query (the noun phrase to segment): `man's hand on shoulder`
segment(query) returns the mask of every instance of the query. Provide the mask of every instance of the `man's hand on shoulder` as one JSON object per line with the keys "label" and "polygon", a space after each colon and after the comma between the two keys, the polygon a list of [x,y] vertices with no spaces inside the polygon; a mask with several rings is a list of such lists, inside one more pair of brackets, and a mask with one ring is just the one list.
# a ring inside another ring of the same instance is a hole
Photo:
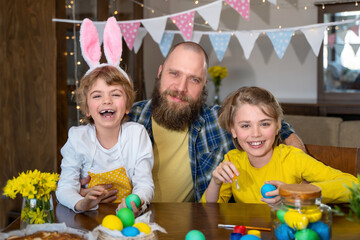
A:
{"label": "man's hand on shoulder", "polygon": [[[116,195],[118,191],[115,189],[110,189],[113,187],[112,184],[102,184],[97,186],[103,186],[107,191],[106,191],[101,200],[100,203],[111,203],[117,199]],[[91,191],[91,188],[85,188],[85,185],[89,183],[92,177],[88,176],[86,178],[80,179],[81,188],[80,191],[80,195],[84,197]]]}

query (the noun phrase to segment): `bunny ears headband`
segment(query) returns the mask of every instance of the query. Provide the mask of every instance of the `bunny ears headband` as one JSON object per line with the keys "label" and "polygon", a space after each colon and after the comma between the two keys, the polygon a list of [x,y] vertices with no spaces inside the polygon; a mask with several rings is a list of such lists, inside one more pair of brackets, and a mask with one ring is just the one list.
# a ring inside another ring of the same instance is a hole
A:
{"label": "bunny ears headband", "polygon": [[129,77],[124,70],[119,67],[121,57],[122,53],[122,35],[119,27],[114,17],[110,17],[107,21],[104,30],[103,40],[104,50],[105,55],[108,63],[100,64],[101,52],[101,48],[97,30],[93,22],[89,18],[84,19],[81,25],[80,32],[80,43],[83,57],[85,61],[86,61],[90,68],[85,75],[86,75],[96,68],[102,66],[110,65],[115,67],[130,81]]}

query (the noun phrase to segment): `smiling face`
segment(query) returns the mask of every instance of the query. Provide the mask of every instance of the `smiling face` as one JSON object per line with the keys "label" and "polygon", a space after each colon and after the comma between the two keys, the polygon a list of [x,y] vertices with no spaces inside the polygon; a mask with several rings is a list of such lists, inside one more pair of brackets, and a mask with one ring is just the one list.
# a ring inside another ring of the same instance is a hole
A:
{"label": "smiling face", "polygon": [[262,165],[267,164],[270,160],[272,156],[273,150],[273,145],[275,138],[278,133],[279,129],[279,124],[277,120],[264,113],[268,111],[268,107],[260,105],[243,104],[237,108],[235,114],[234,113],[233,125],[231,128],[232,137],[237,139],[237,141],[243,150],[247,152],[250,162],[262,163]]}
{"label": "smiling face", "polygon": [[98,78],[91,87],[90,87],[86,97],[88,110],[86,115],[92,118],[96,127],[98,130],[103,129],[116,128],[114,129],[120,128],[121,123],[124,115],[129,113],[129,109],[127,109],[127,99],[126,95],[122,86],[117,84],[112,85],[108,85],[102,78]]}
{"label": "smiling face", "polygon": [[207,59],[206,54],[200,47],[191,43],[186,43],[176,47],[168,56],[163,65],[159,67],[158,77],[152,97],[152,115],[157,123],[169,129],[176,131],[184,130],[197,118],[206,97],[206,91],[205,86],[207,81],[206,76]]}
{"label": "smiling face", "polygon": [[206,62],[204,54],[181,46],[180,46],[174,50],[164,64],[159,67],[158,77],[160,78],[160,93],[167,92],[167,101],[174,106],[179,107],[183,105],[188,105],[187,98],[197,101],[200,97],[206,83]]}

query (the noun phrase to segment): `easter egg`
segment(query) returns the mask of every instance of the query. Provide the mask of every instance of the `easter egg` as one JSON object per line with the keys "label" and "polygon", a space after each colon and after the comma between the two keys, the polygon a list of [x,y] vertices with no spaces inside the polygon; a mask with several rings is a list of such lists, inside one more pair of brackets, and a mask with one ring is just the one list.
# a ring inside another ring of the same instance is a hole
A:
{"label": "easter egg", "polygon": [[132,226],[138,228],[140,232],[142,232],[146,234],[147,234],[151,233],[151,229],[150,226],[145,223],[141,222],[137,222],[139,223],[136,223]]}
{"label": "easter egg", "polygon": [[235,225],[233,232],[236,233],[241,233],[243,235],[247,234],[246,233],[246,227],[241,225],[237,225],[236,227]]}
{"label": "easter egg", "polygon": [[330,230],[328,225],[320,221],[319,221],[309,224],[309,229],[313,230],[314,231],[319,235],[321,240],[330,240]]}
{"label": "easter egg", "polygon": [[264,198],[273,198],[276,196],[266,196],[265,194],[268,192],[276,190],[276,187],[274,185],[266,183],[266,184],[263,185],[261,189],[261,193]]}
{"label": "easter egg", "polygon": [[278,218],[281,223],[285,223],[284,216],[286,212],[285,210],[278,210],[276,214]]}
{"label": "easter egg", "polygon": [[250,235],[248,234],[243,236],[242,235],[241,240],[262,240],[260,238],[254,235]]}
{"label": "easter egg", "polygon": [[308,225],[309,222],[305,214],[300,213],[296,211],[289,211],[285,213],[284,218],[285,222],[287,225],[295,230],[300,230],[305,229]]}
{"label": "easter egg", "polygon": [[261,238],[261,232],[257,230],[248,230],[248,235],[254,235],[260,238]]}
{"label": "easter egg", "polygon": [[185,240],[205,240],[205,237],[202,232],[201,232],[197,230],[192,230],[188,232],[185,238]]}
{"label": "easter egg", "polygon": [[307,217],[310,223],[316,222],[320,220],[322,216],[322,212],[316,207],[311,207],[313,208],[306,209],[304,212],[304,213]]}
{"label": "easter egg", "polygon": [[127,207],[132,210],[131,202],[133,201],[135,204],[137,208],[139,208],[141,203],[141,200],[139,196],[135,194],[131,194],[127,196],[125,200]]}
{"label": "easter egg", "polygon": [[121,221],[117,216],[113,215],[108,215],[104,217],[102,221],[102,226],[111,230],[117,230],[121,231],[123,229],[123,225]]}
{"label": "easter egg", "polygon": [[126,208],[122,208],[117,212],[117,216],[121,221],[123,225],[124,228],[130,226],[132,226],[134,224],[135,218],[134,214],[131,209]]}
{"label": "easter egg", "polygon": [[129,237],[134,237],[140,234],[139,228],[138,230],[137,228],[132,226],[127,226],[129,227],[125,227],[121,232],[124,236]]}
{"label": "easter egg", "polygon": [[275,232],[275,236],[277,240],[291,240],[295,238],[294,236],[295,232],[294,230],[285,224],[282,224],[277,227],[276,226]]}
{"label": "easter egg", "polygon": [[233,233],[235,232],[231,233],[230,238],[230,240],[240,240],[243,235],[244,234],[238,233]]}
{"label": "easter egg", "polygon": [[298,240],[320,240],[320,238],[316,232],[310,229],[305,229],[300,231],[299,231],[295,233],[295,239]]}

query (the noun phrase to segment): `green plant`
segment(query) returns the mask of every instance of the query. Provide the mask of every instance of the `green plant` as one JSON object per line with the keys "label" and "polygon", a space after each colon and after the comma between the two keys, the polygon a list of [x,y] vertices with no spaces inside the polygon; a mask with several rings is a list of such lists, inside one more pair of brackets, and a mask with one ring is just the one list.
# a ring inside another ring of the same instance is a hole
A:
{"label": "green plant", "polygon": [[349,204],[346,204],[347,207],[349,207],[349,212],[347,216],[342,210],[341,210],[339,206],[335,206],[333,211],[336,215],[340,215],[345,216],[350,221],[354,221],[354,216],[356,217],[359,222],[360,220],[360,174],[357,175],[358,181],[358,183],[352,183],[352,186],[347,186],[347,187],[350,191]]}

